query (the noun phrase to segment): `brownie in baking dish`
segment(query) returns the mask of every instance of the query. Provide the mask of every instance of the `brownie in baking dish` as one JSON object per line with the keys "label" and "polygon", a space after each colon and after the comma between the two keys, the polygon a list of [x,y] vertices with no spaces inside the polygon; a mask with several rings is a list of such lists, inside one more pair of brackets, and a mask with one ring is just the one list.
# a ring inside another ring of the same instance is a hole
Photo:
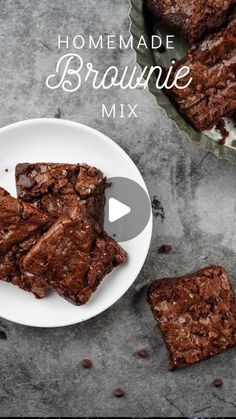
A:
{"label": "brownie in baking dish", "polygon": [[236,306],[234,294],[228,275],[224,268],[220,266],[211,266],[197,272],[197,273],[179,278],[167,279],[162,279],[155,282],[150,286],[148,293],[148,300],[170,353],[170,371],[178,368],[182,368],[213,356],[222,352],[236,344]]}
{"label": "brownie in baking dish", "polygon": [[217,34],[211,35],[207,38],[197,47],[191,49],[185,58],[177,63],[175,67],[175,74],[179,71],[181,67],[186,66],[190,68],[190,74],[177,82],[181,86],[186,85],[191,76],[193,80],[188,87],[181,89],[175,87],[167,91],[181,112],[190,123],[197,129],[201,131],[208,130],[212,128],[218,124],[223,116],[230,116],[236,109],[236,15],[225,28]]}
{"label": "brownie in baking dish", "polygon": [[102,279],[116,267],[122,264],[126,261],[127,255],[125,251],[111,238],[104,233],[99,225],[91,218],[85,214],[83,207],[76,206],[60,217],[56,222],[40,239],[37,243],[26,256],[23,263],[24,269],[29,276],[36,275],[44,279],[45,284],[49,286],[64,298],[76,305],[80,305],[85,304],[96,290]]}
{"label": "brownie in baking dish", "polygon": [[147,7],[154,17],[159,19],[171,29],[176,30],[188,39],[192,43],[195,41],[200,39],[203,35],[212,31],[216,31],[224,22],[232,5],[236,5],[236,0],[209,0],[205,1],[199,0],[146,0]]}
{"label": "brownie in baking dish", "polygon": [[29,204],[22,202],[11,196],[4,189],[0,188],[0,280],[6,281],[18,286],[24,290],[29,291],[34,293],[36,297],[41,298],[45,297],[48,293],[48,289],[37,277],[34,281],[33,277],[25,277],[21,267],[22,259],[36,242],[40,236],[50,227],[53,221],[51,216],[36,208]]}
{"label": "brownie in baking dish", "polygon": [[45,163],[36,163],[34,164],[25,163],[16,165],[16,181],[18,198],[32,203],[40,209],[50,213],[53,217],[57,218],[70,208],[74,206],[78,203],[86,207],[87,212],[98,222],[102,225],[104,213],[105,198],[106,180],[100,170],[85,164],[67,164]]}

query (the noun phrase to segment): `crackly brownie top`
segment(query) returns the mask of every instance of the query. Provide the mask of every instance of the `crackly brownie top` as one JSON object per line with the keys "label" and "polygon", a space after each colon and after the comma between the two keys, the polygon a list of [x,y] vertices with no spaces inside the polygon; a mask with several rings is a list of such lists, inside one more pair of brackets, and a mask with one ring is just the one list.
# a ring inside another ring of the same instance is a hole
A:
{"label": "crackly brownie top", "polygon": [[147,0],[148,9],[157,17],[161,19],[168,25],[174,29],[178,30],[190,40],[191,42],[200,38],[205,33],[219,28],[224,21],[231,5],[236,4],[236,0],[161,0]]}
{"label": "crackly brownie top", "polygon": [[21,269],[21,263],[22,259],[43,233],[49,228],[53,221],[52,217],[29,204],[20,201],[11,196],[4,189],[0,188],[0,279],[14,284],[27,291],[32,291],[38,297],[42,298],[47,294],[47,290],[44,284],[37,279],[30,278],[26,279]]}
{"label": "crackly brownie top", "polygon": [[155,282],[150,288],[148,297],[155,317],[158,322],[171,356],[170,365],[170,369],[186,366],[221,352],[231,346],[236,345],[236,307],[234,295],[230,281],[224,268],[220,266],[213,266],[200,270],[195,274],[179,278],[169,279],[163,279]]}
{"label": "crackly brownie top", "polygon": [[169,92],[173,97],[182,112],[192,125],[201,131],[210,129],[219,122],[222,117],[230,114],[235,111],[236,107],[236,17],[234,17],[227,27],[216,35],[212,35],[205,39],[197,48],[193,48],[187,55],[187,57],[179,62],[176,66],[175,73],[183,66],[188,66],[190,69],[190,74],[178,81],[180,86],[186,85],[191,76],[193,79],[190,85],[186,88],[182,89],[174,88]]}
{"label": "crackly brownie top", "polygon": [[35,208],[31,205],[17,199],[11,196],[0,187],[0,255],[3,255],[15,245],[20,243],[26,239],[30,238],[40,228],[51,222],[51,216]]}
{"label": "crackly brownie top", "polygon": [[22,259],[25,255],[36,242],[36,237],[24,240],[20,245],[16,245],[3,256],[0,256],[0,280],[10,283],[26,291],[30,292],[34,294],[36,298],[43,298],[47,296],[49,291],[48,287],[37,277],[30,276],[26,277],[22,271],[21,263]]}
{"label": "crackly brownie top", "polygon": [[68,164],[46,163],[36,163],[34,164],[25,163],[16,165],[16,181],[18,198],[34,203],[37,207],[49,212],[52,216],[57,217],[61,215],[64,211],[74,206],[78,203],[85,205],[88,212],[99,222],[102,220],[105,201],[105,192],[106,182],[101,171],[85,164]]}
{"label": "crackly brownie top", "polygon": [[100,226],[87,216],[81,208],[77,205],[65,215],[58,219],[48,232],[43,236],[25,258],[24,265],[26,272],[44,277],[45,283],[55,290],[63,297],[77,305],[83,304],[88,301],[91,295],[96,289],[103,277],[126,260],[126,252],[112,239],[102,232]]}

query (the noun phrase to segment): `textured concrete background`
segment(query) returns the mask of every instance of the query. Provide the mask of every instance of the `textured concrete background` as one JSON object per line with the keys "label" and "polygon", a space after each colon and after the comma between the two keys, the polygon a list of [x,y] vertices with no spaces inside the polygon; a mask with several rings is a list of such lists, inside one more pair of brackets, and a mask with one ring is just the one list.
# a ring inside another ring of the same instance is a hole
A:
{"label": "textured concrete background", "polygon": [[[127,0],[13,0],[0,0],[0,93],[1,107],[0,126],[29,118],[40,117],[54,117],[59,107],[64,118],[82,122],[100,130],[112,138],[126,150],[142,172],[149,188],[152,198],[157,197],[159,204],[155,211],[153,242],[148,259],[140,276],[126,295],[108,311],[96,318],[83,324],[56,330],[41,330],[23,327],[0,319],[0,329],[6,331],[8,339],[0,342],[0,416],[7,416],[173,416],[236,416],[236,387],[235,378],[236,352],[232,350],[191,368],[173,373],[167,371],[168,356],[146,301],[146,287],[154,278],[171,275],[183,274],[211,263],[222,263],[229,269],[236,287],[236,273],[235,256],[236,200],[235,189],[236,167],[209,155],[186,139],[156,105],[154,98],[145,91],[93,91],[86,85],[79,92],[69,95],[60,91],[50,92],[45,86],[45,78],[53,71],[58,57],[56,42],[58,34],[127,34],[129,27],[128,13],[129,5]],[[90,60],[101,70],[112,64],[122,67],[127,64],[134,65],[135,57],[132,51],[89,52],[85,49],[82,57]],[[118,103],[139,104],[139,120],[112,119],[106,120],[101,118],[101,103],[112,104],[114,100]],[[172,243],[174,250],[170,255],[158,255],[157,248],[164,243]],[[94,362],[92,370],[83,370],[79,363],[86,356]],[[142,346],[148,350],[150,357],[144,361],[134,353]],[[126,393],[123,399],[114,399],[113,390],[121,386]],[[217,377],[224,379],[224,388],[215,389],[211,383]]]}

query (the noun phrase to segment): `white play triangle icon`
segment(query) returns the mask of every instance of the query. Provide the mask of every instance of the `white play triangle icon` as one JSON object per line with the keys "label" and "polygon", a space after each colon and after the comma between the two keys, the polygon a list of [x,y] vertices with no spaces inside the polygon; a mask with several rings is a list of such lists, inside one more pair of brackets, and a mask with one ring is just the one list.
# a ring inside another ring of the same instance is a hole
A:
{"label": "white play triangle icon", "polygon": [[114,222],[130,213],[132,209],[120,201],[114,198],[110,198],[109,201],[109,222],[113,223]]}

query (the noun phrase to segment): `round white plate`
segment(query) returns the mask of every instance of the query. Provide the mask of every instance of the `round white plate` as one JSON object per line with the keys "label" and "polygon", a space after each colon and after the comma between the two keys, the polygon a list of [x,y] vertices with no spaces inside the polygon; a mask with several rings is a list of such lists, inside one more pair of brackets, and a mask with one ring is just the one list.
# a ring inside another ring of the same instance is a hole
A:
{"label": "round white plate", "polygon": [[[16,164],[22,162],[61,162],[70,163],[85,162],[101,169],[107,177],[127,177],[137,182],[147,191],[144,181],[139,171],[131,159],[116,143],[97,131],[88,127],[74,122],[54,119],[38,119],[20,122],[0,129],[0,185],[16,197],[14,172]],[[10,284],[0,281],[0,316],[8,320],[25,325],[37,327],[59,327],[78,323],[94,317],[110,307],[124,294],[136,279],[145,261],[149,249],[152,233],[152,215],[148,224],[143,232],[138,237],[122,244],[129,256],[127,264],[115,270],[105,278],[92,298],[85,306],[79,307],[74,306],[53,293],[48,297],[42,300],[36,300],[34,296],[15,287]]]}

